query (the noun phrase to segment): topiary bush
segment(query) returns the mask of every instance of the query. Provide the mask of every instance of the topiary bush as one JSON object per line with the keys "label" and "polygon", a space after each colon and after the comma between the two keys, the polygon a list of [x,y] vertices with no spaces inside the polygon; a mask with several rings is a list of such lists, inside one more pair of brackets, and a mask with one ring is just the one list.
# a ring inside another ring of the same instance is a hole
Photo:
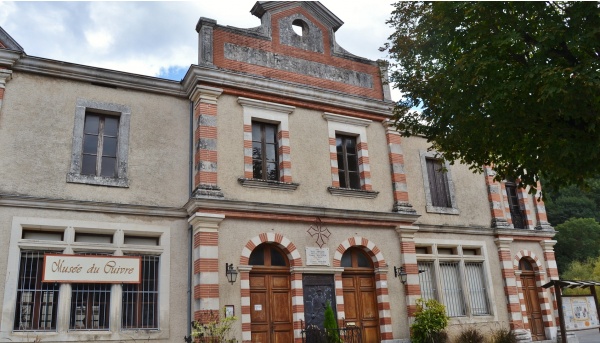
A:
{"label": "topiary bush", "polygon": [[417,299],[416,305],[417,309],[415,313],[415,318],[414,322],[411,326],[411,339],[412,343],[443,343],[447,341],[447,336],[444,331],[448,324],[449,318],[446,314],[445,306],[434,299],[425,300],[421,299]]}
{"label": "topiary bush", "polygon": [[468,328],[463,328],[458,336],[455,341],[455,343],[483,343],[485,342],[485,338],[476,328],[470,327]]}
{"label": "topiary bush", "polygon": [[342,343],[343,341],[341,340],[337,322],[333,310],[329,301],[327,301],[325,310],[324,315],[324,322],[323,326],[326,332],[327,338],[327,343]]}

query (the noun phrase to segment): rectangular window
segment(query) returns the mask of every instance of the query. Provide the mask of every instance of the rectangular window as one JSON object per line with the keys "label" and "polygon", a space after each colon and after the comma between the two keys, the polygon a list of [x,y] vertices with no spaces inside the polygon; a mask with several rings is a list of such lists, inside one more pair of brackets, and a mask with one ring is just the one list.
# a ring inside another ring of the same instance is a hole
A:
{"label": "rectangular window", "polygon": [[419,276],[419,280],[421,291],[421,297],[426,300],[433,299],[437,299],[436,292],[437,294],[435,277],[434,270],[434,262],[418,262]]}
{"label": "rectangular window", "polygon": [[426,162],[429,184],[429,188],[431,196],[431,205],[437,207],[445,207],[447,208],[452,207],[447,176],[441,159],[426,158]]}
{"label": "rectangular window", "polygon": [[86,112],[85,115],[82,155],[81,175],[88,175],[108,177],[113,178],[117,176],[117,157],[119,117]]}
{"label": "rectangular window", "polygon": [[340,135],[336,135],[336,146],[338,166],[338,171],[340,187],[342,188],[361,189],[358,158],[356,137]]}
{"label": "rectangular window", "polygon": [[471,311],[473,315],[486,315],[490,313],[487,295],[487,290],[485,286],[483,267],[483,262],[465,262],[466,279],[469,290]]}
{"label": "rectangular window", "polygon": [[160,258],[157,256],[142,256],[142,282],[139,284],[123,284],[123,291],[122,316],[122,328],[127,329],[159,329],[158,316],[159,312],[158,305],[158,292],[159,266]]}
{"label": "rectangular window", "polygon": [[17,296],[17,304],[15,314],[14,327],[14,331],[55,331],[56,327],[59,287],[59,283],[42,283],[43,257],[45,253],[36,251],[24,251],[21,253]]}
{"label": "rectangular window", "polygon": [[448,316],[453,317],[460,316],[464,316],[465,314],[464,302],[460,279],[459,266],[458,262],[440,262],[440,269],[442,289],[442,293]]}
{"label": "rectangular window", "polygon": [[279,161],[278,150],[277,129],[277,125],[260,122],[252,122],[252,151],[253,173],[253,178],[257,179],[279,181]]}
{"label": "rectangular window", "polygon": [[525,217],[520,207],[516,184],[512,182],[506,182],[505,186],[507,195],[510,212],[512,221],[514,228],[525,229]]}
{"label": "rectangular window", "polygon": [[70,313],[70,324],[69,329],[74,330],[109,330],[110,298],[111,284],[72,284],[71,312]]}

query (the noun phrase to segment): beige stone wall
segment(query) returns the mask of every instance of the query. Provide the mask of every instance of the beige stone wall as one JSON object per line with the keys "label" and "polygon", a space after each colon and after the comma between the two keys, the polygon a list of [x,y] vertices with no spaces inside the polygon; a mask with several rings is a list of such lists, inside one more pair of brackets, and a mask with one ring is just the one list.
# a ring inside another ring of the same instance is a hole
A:
{"label": "beige stone wall", "polygon": [[[167,328],[165,323],[161,323],[161,329],[170,331],[169,339],[151,340],[155,342],[180,342],[187,329],[187,295],[188,241],[188,225],[186,219],[179,219],[144,216],[133,216],[110,214],[21,208],[0,207],[0,241],[2,248],[0,252],[0,323],[3,319],[2,314],[5,294],[7,263],[9,250],[8,246],[16,243],[10,241],[13,218],[20,217],[53,219],[69,221],[86,221],[122,225],[130,227],[142,227],[146,225],[168,227],[167,235],[170,241],[169,248],[170,261],[162,259],[160,263],[168,263],[171,277],[168,283],[169,304],[167,308],[161,307],[160,311],[168,314],[170,324]],[[94,341],[102,339],[91,335],[70,333],[68,339],[79,341]],[[42,342],[61,341],[61,336],[55,335],[54,339],[49,336],[43,336]],[[12,341],[19,341],[14,336]],[[1,336],[8,333],[2,332]],[[23,340],[29,343],[31,340]],[[98,337],[104,336],[101,333]]]}
{"label": "beige stone wall", "polygon": [[426,201],[420,155],[421,152],[426,152],[430,145],[423,137],[412,136],[408,138],[402,138],[402,143],[409,196],[409,200],[413,207],[421,216],[416,224],[429,225],[474,226],[491,227],[491,215],[484,175],[470,171],[466,165],[455,164],[450,166],[454,188],[456,202],[460,215],[430,213],[426,212]]}
{"label": "beige stone wall", "polygon": [[[14,71],[12,79],[7,85],[0,117],[0,145],[2,149],[0,156],[0,191],[4,193],[19,194],[51,198],[181,207],[188,198],[189,124],[189,101],[183,98],[96,86],[87,83],[40,76]],[[70,167],[76,103],[77,98],[124,105],[131,109],[131,120],[128,168],[129,188],[100,187],[65,182]]]}

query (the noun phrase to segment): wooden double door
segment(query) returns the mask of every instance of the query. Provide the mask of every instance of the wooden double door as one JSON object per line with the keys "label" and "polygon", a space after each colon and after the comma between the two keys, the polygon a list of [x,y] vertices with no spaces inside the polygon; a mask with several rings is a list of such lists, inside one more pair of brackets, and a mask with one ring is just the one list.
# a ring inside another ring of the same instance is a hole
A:
{"label": "wooden double door", "polygon": [[344,273],[342,278],[345,318],[345,325],[356,325],[362,328],[362,343],[380,343],[380,338],[379,321],[377,301],[375,281],[373,273],[364,274],[356,273]]}
{"label": "wooden double door", "polygon": [[544,329],[542,312],[539,300],[539,291],[536,285],[535,275],[533,273],[523,272],[521,276],[522,289],[529,323],[533,341],[546,340]]}
{"label": "wooden double door", "polygon": [[291,301],[291,291],[289,270],[286,272],[276,273],[272,272],[268,273],[250,273],[250,292],[251,340],[255,343],[289,343],[294,341]]}

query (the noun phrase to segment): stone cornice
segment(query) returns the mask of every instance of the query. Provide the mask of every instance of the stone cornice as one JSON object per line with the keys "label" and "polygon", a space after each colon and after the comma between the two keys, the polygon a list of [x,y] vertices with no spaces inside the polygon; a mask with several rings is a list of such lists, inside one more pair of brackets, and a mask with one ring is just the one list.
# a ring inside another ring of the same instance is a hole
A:
{"label": "stone cornice", "polygon": [[197,211],[202,212],[209,210],[226,211],[234,211],[258,213],[301,216],[306,216],[310,221],[314,221],[314,217],[327,218],[343,218],[347,220],[359,220],[388,222],[411,223],[418,219],[419,215],[402,214],[393,212],[385,212],[365,211],[303,206],[240,201],[232,200],[206,199],[191,199],[185,206],[187,212],[191,215]]}
{"label": "stone cornice", "polygon": [[329,121],[358,126],[364,127],[368,127],[372,121],[371,120],[356,118],[325,112],[322,117],[328,121]]}
{"label": "stone cornice", "polygon": [[20,195],[4,194],[0,194],[0,207],[16,207],[40,209],[66,210],[73,211],[134,215],[183,218],[188,217],[184,209],[177,208],[115,203],[111,203],[65,199],[60,199],[44,198]]}
{"label": "stone cornice", "polygon": [[[27,72],[49,76],[87,82],[113,87],[118,87],[182,97],[186,97],[186,93],[184,93],[180,82],[135,74],[100,68],[87,66],[35,57],[25,56],[17,61],[12,68],[16,71]],[[2,61],[1,49],[0,51],[0,64]]]}
{"label": "stone cornice", "polygon": [[5,49],[0,49],[0,66],[12,68],[16,61],[24,54],[18,51]]}
{"label": "stone cornice", "polygon": [[555,236],[557,232],[553,230],[537,230],[515,229],[506,229],[494,229],[494,234],[501,237],[505,236],[514,238],[515,241],[521,240],[543,240],[550,239]]}
{"label": "stone cornice", "polygon": [[283,94],[288,98],[334,106],[391,117],[394,103],[380,100],[367,98],[302,84],[256,76],[233,71],[200,66],[192,66],[188,71],[183,81],[183,89],[189,96],[193,91],[196,84],[207,84],[219,87],[228,87],[239,88],[251,91],[279,96]]}

